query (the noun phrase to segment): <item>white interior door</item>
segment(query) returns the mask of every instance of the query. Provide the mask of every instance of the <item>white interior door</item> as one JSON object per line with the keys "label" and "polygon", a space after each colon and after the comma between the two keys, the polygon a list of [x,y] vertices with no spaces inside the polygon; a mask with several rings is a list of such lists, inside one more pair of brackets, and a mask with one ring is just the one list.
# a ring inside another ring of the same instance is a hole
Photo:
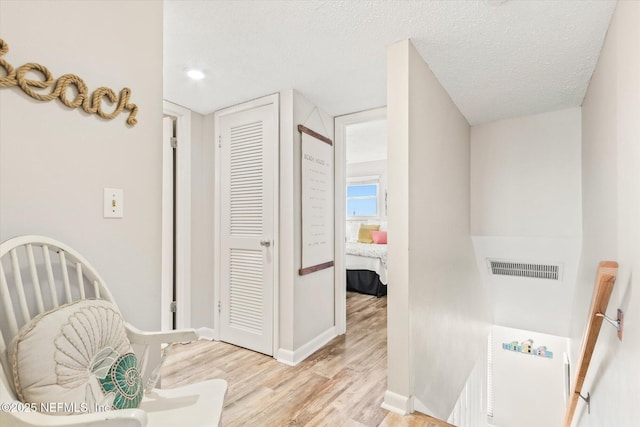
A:
{"label": "white interior door", "polygon": [[274,239],[275,220],[276,170],[275,164],[278,136],[277,107],[273,104],[228,113],[220,112],[218,124],[220,169],[220,340],[270,355],[273,354],[274,261],[275,244]]}

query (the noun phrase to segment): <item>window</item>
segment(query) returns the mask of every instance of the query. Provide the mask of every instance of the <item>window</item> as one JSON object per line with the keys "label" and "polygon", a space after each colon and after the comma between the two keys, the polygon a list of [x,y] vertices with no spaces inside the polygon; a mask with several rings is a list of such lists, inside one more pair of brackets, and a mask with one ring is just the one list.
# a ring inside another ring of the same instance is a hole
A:
{"label": "window", "polygon": [[359,178],[353,180],[347,184],[347,188],[346,213],[347,217],[373,217],[378,216],[378,178],[370,179]]}

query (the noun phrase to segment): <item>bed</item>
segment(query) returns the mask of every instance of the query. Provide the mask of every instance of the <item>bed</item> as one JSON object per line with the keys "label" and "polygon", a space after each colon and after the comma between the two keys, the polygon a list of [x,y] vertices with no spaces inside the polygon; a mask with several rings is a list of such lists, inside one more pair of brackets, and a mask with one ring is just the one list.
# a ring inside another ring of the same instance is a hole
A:
{"label": "bed", "polygon": [[380,297],[387,294],[387,244],[373,244],[353,242],[347,242],[345,247],[346,251],[346,263],[347,291],[353,291]]}

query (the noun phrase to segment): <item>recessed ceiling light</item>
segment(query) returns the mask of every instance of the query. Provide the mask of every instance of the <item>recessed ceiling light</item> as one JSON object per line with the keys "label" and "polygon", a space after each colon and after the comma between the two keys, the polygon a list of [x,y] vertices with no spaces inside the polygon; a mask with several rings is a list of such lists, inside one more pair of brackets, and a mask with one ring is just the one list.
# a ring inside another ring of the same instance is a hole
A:
{"label": "recessed ceiling light", "polygon": [[187,71],[187,75],[192,79],[196,80],[200,80],[204,78],[206,76],[205,75],[202,71],[194,69],[192,69]]}

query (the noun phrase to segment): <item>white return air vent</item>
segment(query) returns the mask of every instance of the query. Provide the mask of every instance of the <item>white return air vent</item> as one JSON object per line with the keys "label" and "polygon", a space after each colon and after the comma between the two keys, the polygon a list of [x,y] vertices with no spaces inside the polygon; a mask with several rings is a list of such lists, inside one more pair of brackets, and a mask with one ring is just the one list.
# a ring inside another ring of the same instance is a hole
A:
{"label": "white return air vent", "polygon": [[487,259],[490,274],[495,275],[516,277],[553,280],[561,280],[561,264],[543,264],[509,260],[503,260]]}

